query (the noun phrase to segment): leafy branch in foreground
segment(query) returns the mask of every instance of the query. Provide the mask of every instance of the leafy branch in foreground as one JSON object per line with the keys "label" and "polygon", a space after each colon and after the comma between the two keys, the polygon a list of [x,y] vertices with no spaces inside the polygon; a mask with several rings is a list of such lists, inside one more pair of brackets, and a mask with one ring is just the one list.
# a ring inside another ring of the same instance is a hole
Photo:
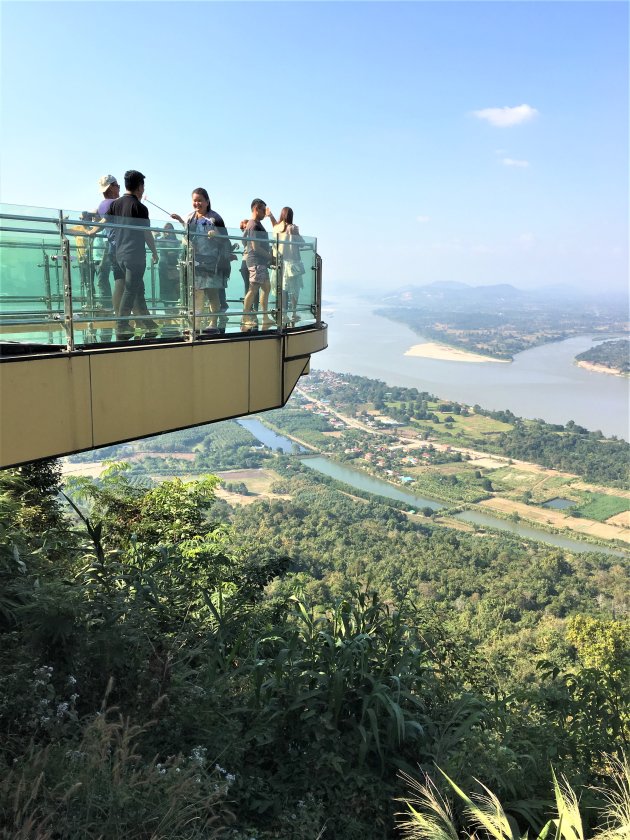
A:
{"label": "leafy branch in foreground", "polygon": [[[435,782],[427,775],[423,784],[404,772],[399,775],[410,787],[412,796],[399,799],[408,809],[403,813],[399,824],[404,840],[457,840],[461,837],[471,840],[482,837],[486,840],[527,840],[528,832],[522,834],[514,818],[508,814],[495,794],[479,781],[484,793],[468,795],[445,773],[440,770],[447,783],[463,803],[463,818],[469,824],[459,833],[453,811],[447,799],[443,796]],[[630,836],[630,765],[624,755],[622,760],[610,759],[610,787],[602,791],[606,804],[601,813],[601,825],[592,835],[592,840],[628,840]],[[548,821],[539,832],[536,840],[586,840],[578,796],[564,776],[559,780],[553,772],[556,816]]]}

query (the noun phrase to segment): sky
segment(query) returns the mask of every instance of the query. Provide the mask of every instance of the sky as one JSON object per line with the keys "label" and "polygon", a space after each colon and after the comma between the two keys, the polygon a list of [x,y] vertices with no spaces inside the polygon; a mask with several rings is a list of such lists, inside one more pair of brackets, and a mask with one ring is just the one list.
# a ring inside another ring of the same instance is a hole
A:
{"label": "sky", "polygon": [[[96,208],[99,176],[139,168],[146,176],[146,199],[182,216],[190,210],[190,191],[203,185],[230,228],[249,215],[251,199],[262,197],[277,216],[284,205],[292,206],[302,233],[317,237],[324,268],[324,290],[386,290],[447,280],[479,285],[509,283],[523,289],[565,284],[587,292],[628,289],[628,2],[470,0],[433,2],[219,2],[37,2],[1,0],[0,198],[4,203],[76,210]],[[149,205],[152,219],[166,217]]]}

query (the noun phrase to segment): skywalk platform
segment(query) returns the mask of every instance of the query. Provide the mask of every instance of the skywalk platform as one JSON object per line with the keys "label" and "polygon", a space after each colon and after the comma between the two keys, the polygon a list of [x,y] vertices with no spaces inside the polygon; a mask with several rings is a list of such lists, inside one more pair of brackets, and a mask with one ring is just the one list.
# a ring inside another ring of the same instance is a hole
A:
{"label": "skywalk platform", "polygon": [[[265,411],[285,404],[300,377],[308,373],[311,355],[327,347],[327,326],[321,319],[321,263],[314,238],[302,237],[301,258],[304,268],[297,299],[289,300],[283,278],[282,242],[274,242],[275,261],[270,273],[272,290],[267,312],[245,316],[251,331],[242,332],[244,284],[240,270],[241,234],[228,232],[234,255],[225,291],[225,312],[194,311],[194,240],[181,231],[171,265],[177,269],[177,299],[165,300],[160,287],[159,267],[148,267],[144,275],[150,316],[131,318],[133,337],[126,342],[115,341],[118,318],[103,292],[106,284],[99,275],[103,261],[103,238],[79,241],[82,221],[79,213],[3,206],[0,215],[0,468],[43,458],[63,455],[193,426]],[[157,337],[145,338],[148,317],[157,324]]]}

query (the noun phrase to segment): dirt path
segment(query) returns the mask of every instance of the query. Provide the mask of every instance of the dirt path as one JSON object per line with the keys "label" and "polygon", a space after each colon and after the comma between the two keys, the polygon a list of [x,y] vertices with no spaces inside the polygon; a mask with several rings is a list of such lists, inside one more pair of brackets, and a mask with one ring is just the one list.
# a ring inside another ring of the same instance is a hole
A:
{"label": "dirt path", "polygon": [[602,523],[587,519],[570,517],[552,509],[542,509],[522,503],[499,497],[495,497],[478,503],[481,507],[500,512],[508,515],[516,513],[524,520],[537,525],[546,525],[555,528],[585,534],[599,539],[612,540],[619,540],[630,543],[630,528],[625,527],[608,522]]}

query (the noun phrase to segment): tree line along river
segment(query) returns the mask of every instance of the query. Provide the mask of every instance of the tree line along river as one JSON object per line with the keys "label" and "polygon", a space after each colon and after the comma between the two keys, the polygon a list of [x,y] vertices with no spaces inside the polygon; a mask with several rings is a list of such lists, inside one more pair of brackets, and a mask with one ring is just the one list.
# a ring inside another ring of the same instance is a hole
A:
{"label": "tree line along river", "polygon": [[[447,507],[436,500],[414,495],[387,482],[369,475],[359,470],[336,462],[323,455],[301,457],[301,463],[311,469],[362,491],[404,502],[416,508],[428,507],[437,511]],[[463,511],[453,517],[465,522],[506,532],[522,538],[531,539],[578,553],[595,552],[624,558],[628,556],[625,552],[606,547],[597,546],[556,534],[549,533],[524,524],[504,520],[489,514],[473,511]],[[237,421],[263,444],[273,450],[280,450],[287,454],[294,453],[296,446],[295,442],[267,428],[261,421],[254,417],[247,417]],[[306,451],[300,447],[301,453],[305,455]]]}

